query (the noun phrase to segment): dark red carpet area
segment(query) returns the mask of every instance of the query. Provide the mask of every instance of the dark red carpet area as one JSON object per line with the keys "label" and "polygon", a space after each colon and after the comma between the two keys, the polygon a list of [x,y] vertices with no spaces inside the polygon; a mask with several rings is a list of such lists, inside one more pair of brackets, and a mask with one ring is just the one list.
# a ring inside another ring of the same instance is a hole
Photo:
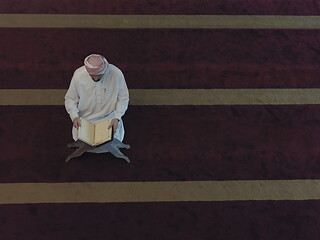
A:
{"label": "dark red carpet area", "polygon": [[0,205],[1,228],[0,233],[0,239],[27,239],[38,240],[75,239],[82,240],[93,239],[97,240],[114,239],[146,239],[163,240],[185,239],[192,240],[196,239],[207,240],[215,239],[219,240],[234,239],[240,240],[275,239],[286,239],[295,240],[320,238],[320,201],[246,201],[242,202],[156,203],[127,203],[105,204],[48,204],[26,205]]}
{"label": "dark red carpet area", "polygon": [[284,0],[280,1],[274,0],[261,0],[257,1],[247,0],[199,0],[195,1],[191,0],[186,0],[182,1],[176,0],[165,0],[161,1],[149,0],[121,0],[115,1],[93,0],[85,0],[81,1],[73,0],[66,1],[46,0],[41,1],[33,0],[2,0],[0,3],[0,13],[37,14],[215,14],[238,15],[314,15],[319,14],[320,3],[313,0],[294,0],[296,1]]}
{"label": "dark red carpet area", "polygon": [[316,179],[320,177],[320,165],[318,161],[320,156],[319,142],[320,126],[320,108],[316,105],[298,105],[294,106],[131,106],[124,118],[126,130],[126,134],[124,142],[131,145],[131,150],[122,150],[132,161],[131,165],[108,154],[87,154],[66,164],[63,159],[72,151],[66,148],[66,144],[72,141],[71,134],[71,122],[62,106],[20,106],[1,107],[1,117],[0,132],[6,138],[1,138],[0,143],[3,149],[1,159],[0,182],[55,182],[78,181],[157,181],[202,180],[247,180],[288,179]]}
{"label": "dark red carpet area", "polygon": [[[320,30],[260,30],[224,29],[220,30],[198,29],[135,29],[131,30],[107,29],[8,29],[2,28],[0,31],[1,59],[0,79],[7,79],[0,82],[0,88],[67,88],[74,70],[82,65],[84,57],[93,52],[99,52],[105,55],[109,61],[119,67],[125,74],[129,88],[276,88],[319,87],[320,63],[319,47],[320,35]],[[14,74],[15,80],[10,80]]]}
{"label": "dark red carpet area", "polygon": [[[130,164],[107,153],[101,154],[86,153],[82,156],[65,164],[64,160],[72,151],[65,146],[71,142],[71,121],[63,106],[4,106],[0,105],[0,183],[120,182],[258,180],[293,180],[320,179],[320,105],[266,105],[174,106],[130,106],[124,118],[126,132],[124,143],[131,145],[131,149],[122,151],[132,160]],[[84,28],[77,28],[26,28],[0,27],[0,89],[67,89],[75,69],[83,65],[83,58],[92,53],[100,53],[124,72],[129,89],[167,89],[316,88],[320,88],[320,29],[202,29],[110,29]],[[125,196],[123,203],[0,204],[0,240],[121,240],[125,239],[162,240],[320,240],[320,200],[255,201],[189,202],[131,202]],[[5,14],[42,14],[143,15],[252,15],[299,16],[303,22],[320,14],[320,2],[313,0],[256,0],[119,0],[115,1],[93,0],[78,1],[74,0],[0,0],[0,16],[9,19]],[[270,189],[271,200],[273,196],[283,196],[281,192]],[[46,192],[38,192],[38,196],[28,196],[32,199],[40,198]],[[306,199],[304,190],[299,189],[299,196]],[[288,26],[297,27],[297,23],[288,22]],[[266,18],[262,18],[261,23],[268,24]]]}

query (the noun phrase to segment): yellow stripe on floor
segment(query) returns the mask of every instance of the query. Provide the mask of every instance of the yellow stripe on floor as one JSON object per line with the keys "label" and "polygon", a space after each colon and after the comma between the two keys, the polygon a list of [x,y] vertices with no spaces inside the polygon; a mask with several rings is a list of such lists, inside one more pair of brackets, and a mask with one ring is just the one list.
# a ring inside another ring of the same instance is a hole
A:
{"label": "yellow stripe on floor", "polygon": [[[130,105],[281,105],[304,104],[320,104],[320,89],[314,88],[310,89],[302,89],[297,89],[130,89]],[[19,105],[23,106],[28,105],[63,105],[64,101],[65,89],[0,89],[0,105],[4,106],[9,105]]]}
{"label": "yellow stripe on floor", "polygon": [[192,181],[170,182],[91,182],[59,183],[6,183],[0,184],[0,204],[18,204],[41,203],[104,203],[127,202],[158,202],[213,201],[236,201],[259,200],[320,200],[320,180],[262,180],[258,181]]}
{"label": "yellow stripe on floor", "polygon": [[212,29],[229,28],[233,28],[250,29],[254,28],[265,29],[320,29],[320,16],[298,16],[276,15],[98,15],[76,14],[0,14],[0,27],[27,28],[114,28],[119,29],[126,28],[188,28],[208,28]]}

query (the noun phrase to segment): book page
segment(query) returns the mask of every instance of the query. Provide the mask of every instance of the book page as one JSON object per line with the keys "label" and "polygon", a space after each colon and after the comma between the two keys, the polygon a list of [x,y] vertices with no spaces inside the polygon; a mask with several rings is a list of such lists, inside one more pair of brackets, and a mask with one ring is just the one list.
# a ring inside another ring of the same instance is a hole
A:
{"label": "book page", "polygon": [[79,132],[78,137],[80,140],[93,146],[94,144],[94,124],[91,123],[82,118],[81,119],[81,127],[79,127]]}
{"label": "book page", "polygon": [[96,123],[95,128],[95,145],[98,145],[110,140],[112,140],[112,128],[108,129],[109,126],[111,122],[111,119],[109,119]]}

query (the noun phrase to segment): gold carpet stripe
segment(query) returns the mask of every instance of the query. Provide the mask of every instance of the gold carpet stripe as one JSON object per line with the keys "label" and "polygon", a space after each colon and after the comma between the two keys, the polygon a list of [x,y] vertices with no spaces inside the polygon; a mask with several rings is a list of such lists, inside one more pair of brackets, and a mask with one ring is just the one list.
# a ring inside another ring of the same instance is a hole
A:
{"label": "gold carpet stripe", "polygon": [[[130,105],[280,105],[303,104],[320,104],[320,89],[314,88],[299,89],[297,89],[130,89]],[[4,106],[7,105],[63,105],[64,101],[65,89],[0,89],[0,105]]]}
{"label": "gold carpet stripe", "polygon": [[249,29],[253,28],[268,29],[316,29],[320,28],[320,16],[304,16],[270,15],[102,15],[70,14],[0,14],[0,27],[27,28],[88,28],[115,28],[119,29],[124,28],[207,28],[215,29],[226,28],[234,28]]}
{"label": "gold carpet stripe", "polygon": [[40,203],[105,203],[128,202],[164,202],[197,201],[233,201],[256,200],[320,200],[320,180],[267,180],[263,181],[196,181],[174,182],[104,182],[60,183],[8,183],[0,184],[0,204],[17,204]]}

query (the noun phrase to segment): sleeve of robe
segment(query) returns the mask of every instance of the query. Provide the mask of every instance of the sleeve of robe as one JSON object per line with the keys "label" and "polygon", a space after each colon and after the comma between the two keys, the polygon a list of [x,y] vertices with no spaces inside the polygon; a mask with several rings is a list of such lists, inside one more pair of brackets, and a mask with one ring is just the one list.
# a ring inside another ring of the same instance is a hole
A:
{"label": "sleeve of robe", "polygon": [[79,113],[78,107],[79,99],[79,95],[76,88],[75,83],[75,77],[73,76],[68,90],[65,96],[65,107],[72,121],[73,121],[74,118],[79,117],[78,111]]}
{"label": "sleeve of robe", "polygon": [[116,107],[115,112],[115,118],[116,118],[120,120],[121,118],[125,113],[128,107],[129,99],[129,92],[123,74],[121,74],[119,87],[119,91],[117,99]]}

